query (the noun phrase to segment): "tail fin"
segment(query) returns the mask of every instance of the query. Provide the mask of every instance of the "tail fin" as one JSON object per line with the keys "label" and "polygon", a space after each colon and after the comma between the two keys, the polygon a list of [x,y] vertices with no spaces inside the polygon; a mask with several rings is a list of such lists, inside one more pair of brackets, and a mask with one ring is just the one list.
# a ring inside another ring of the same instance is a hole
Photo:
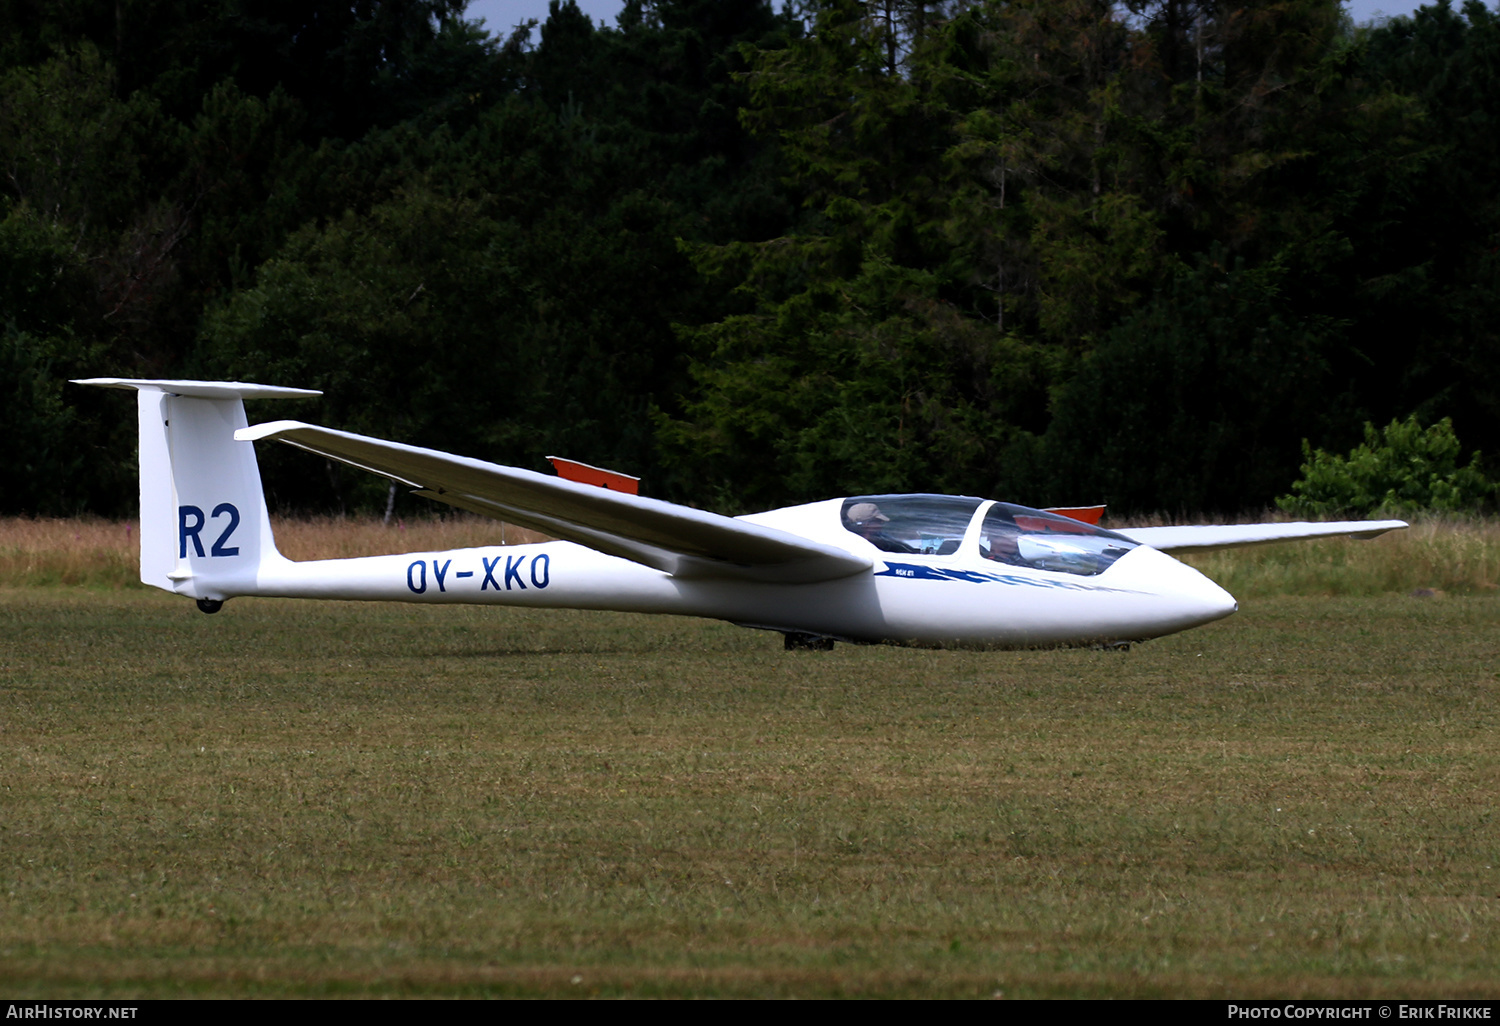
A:
{"label": "tail fin", "polygon": [[212,602],[252,590],[263,562],[282,560],[274,543],[253,443],[234,440],[234,431],[247,426],[243,398],[306,398],[321,392],[235,382],[94,378],[74,383],[137,390],[138,396],[139,439],[141,580],[148,585]]}

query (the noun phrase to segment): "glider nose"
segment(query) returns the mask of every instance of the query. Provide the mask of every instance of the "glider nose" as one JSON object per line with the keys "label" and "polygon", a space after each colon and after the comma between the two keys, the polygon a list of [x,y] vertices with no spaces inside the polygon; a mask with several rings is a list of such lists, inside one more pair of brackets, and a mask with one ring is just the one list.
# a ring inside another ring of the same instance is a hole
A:
{"label": "glider nose", "polygon": [[1224,618],[1237,611],[1237,603],[1233,596],[1197,570],[1157,550],[1144,546],[1129,554],[1128,558],[1137,587],[1153,596],[1152,609],[1153,629],[1160,634],[1172,633]]}
{"label": "glider nose", "polygon": [[1205,623],[1224,618],[1236,612],[1238,608],[1237,602],[1231,594],[1196,569],[1172,559],[1179,571],[1172,583],[1174,590],[1184,605],[1195,612],[1195,624]]}

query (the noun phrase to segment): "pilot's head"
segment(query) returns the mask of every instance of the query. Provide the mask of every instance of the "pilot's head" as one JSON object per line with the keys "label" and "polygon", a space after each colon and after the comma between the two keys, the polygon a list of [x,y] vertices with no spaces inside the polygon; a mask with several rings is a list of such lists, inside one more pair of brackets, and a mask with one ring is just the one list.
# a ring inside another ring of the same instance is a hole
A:
{"label": "pilot's head", "polygon": [[987,536],[984,554],[987,558],[1008,562],[1019,557],[1018,536],[1014,533],[1004,531],[991,533]]}
{"label": "pilot's head", "polygon": [[997,515],[993,514],[986,518],[983,529],[984,533],[981,542],[981,552],[987,558],[1004,562],[1014,562],[1019,560],[1018,538],[1020,529],[1012,518],[1004,514]]}
{"label": "pilot's head", "polygon": [[847,511],[846,516],[852,529],[866,537],[879,531],[885,524],[889,523],[889,518],[883,514],[875,503],[867,502],[853,504]]}

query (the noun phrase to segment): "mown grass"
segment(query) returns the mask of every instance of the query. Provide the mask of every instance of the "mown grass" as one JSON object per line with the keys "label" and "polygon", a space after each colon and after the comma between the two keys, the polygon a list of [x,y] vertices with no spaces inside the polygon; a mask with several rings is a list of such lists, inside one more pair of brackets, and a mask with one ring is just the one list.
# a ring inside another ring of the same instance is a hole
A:
{"label": "mown grass", "polygon": [[1500,686],[1500,600],[1492,594],[1263,596],[1225,622],[1122,652],[965,653],[840,646],[832,653],[782,653],[778,638],[714,623],[611,614],[239,600],[214,617],[152,590],[40,587],[0,588],[0,978],[12,996],[270,996],[1496,996],[1500,991],[1496,691]]}

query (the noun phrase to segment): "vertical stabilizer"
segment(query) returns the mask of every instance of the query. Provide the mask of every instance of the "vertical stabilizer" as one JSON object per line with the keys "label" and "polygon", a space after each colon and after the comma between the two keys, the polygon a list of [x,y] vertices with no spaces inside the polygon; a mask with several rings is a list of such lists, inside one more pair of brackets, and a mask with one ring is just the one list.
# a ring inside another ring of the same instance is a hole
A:
{"label": "vertical stabilizer", "polygon": [[253,590],[262,566],[283,560],[274,543],[253,443],[234,440],[234,431],[247,427],[243,398],[305,398],[321,392],[242,383],[102,378],[76,381],[81,384],[132,389],[138,392],[141,579],[146,584],[199,599],[216,601]]}

